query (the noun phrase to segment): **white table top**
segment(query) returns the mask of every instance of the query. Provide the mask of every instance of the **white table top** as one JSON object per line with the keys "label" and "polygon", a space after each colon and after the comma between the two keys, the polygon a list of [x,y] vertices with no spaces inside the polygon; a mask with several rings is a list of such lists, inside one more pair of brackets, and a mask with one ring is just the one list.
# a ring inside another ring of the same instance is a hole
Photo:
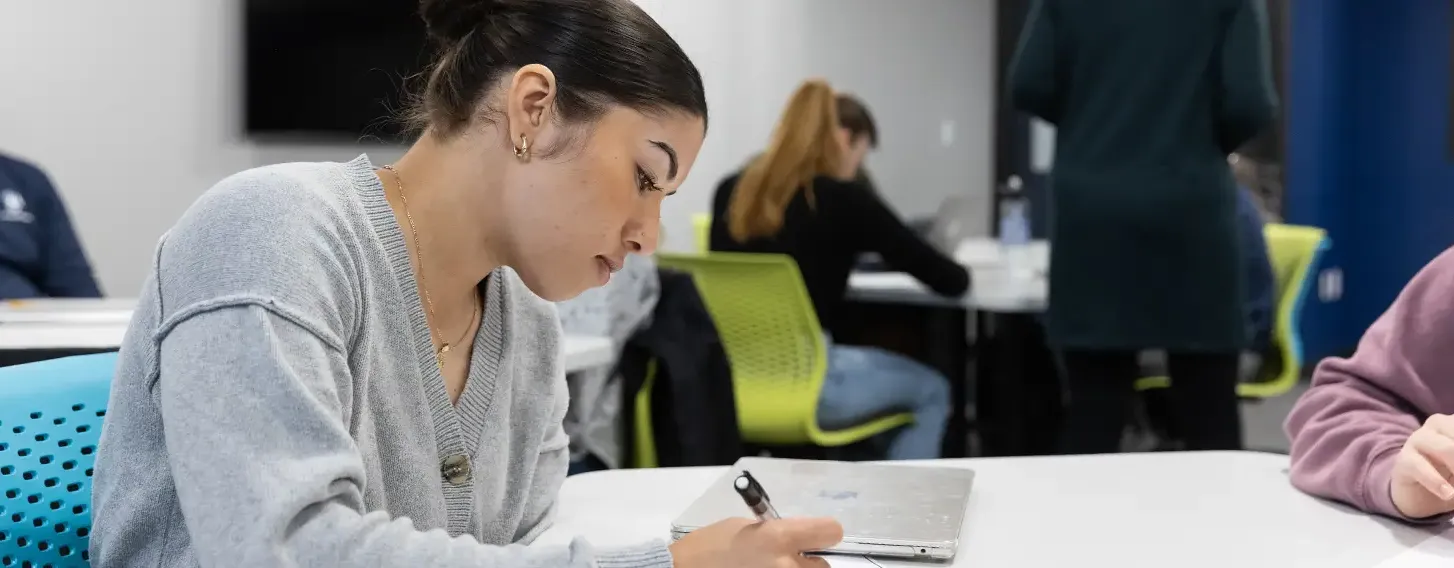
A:
{"label": "white table top", "polygon": [[949,297],[938,295],[909,274],[901,272],[854,272],[850,274],[846,296],[851,299],[859,301],[947,307],[961,307],[973,310],[1002,313],[1036,313],[1044,311],[1047,305],[1047,281],[1043,278],[1035,278],[1017,283],[1013,283],[1005,271],[994,268],[971,268],[971,288],[969,293],[959,297]]}
{"label": "white table top", "polygon": [[[1001,265],[1004,261],[1004,254],[998,240],[990,237],[976,237],[964,239],[956,248],[954,255],[955,260],[961,264],[971,268],[978,268]],[[1049,267],[1049,241],[1044,239],[1031,240],[1028,246],[1029,252],[1029,264],[1042,273]]]}
{"label": "white table top", "polygon": [[119,347],[127,330],[127,323],[90,323],[0,322],[0,349],[10,351],[51,349],[100,350],[115,349]]}
{"label": "white table top", "polygon": [[[76,349],[81,350],[118,349],[124,337],[134,300],[45,300],[18,304],[0,301],[0,350]],[[573,372],[611,363],[615,351],[612,341],[605,337],[567,335],[563,341],[563,361],[566,372]]]}
{"label": "white table top", "polygon": [[136,305],[136,300],[128,298],[106,298],[102,299],[35,299],[0,301],[0,323],[53,323],[102,324],[127,323]]}
{"label": "white table top", "polygon": [[1036,313],[1044,311],[1048,303],[1047,275],[1049,259],[1049,246],[1046,240],[1033,241],[1029,247],[1028,259],[1033,276],[1027,278],[1013,279],[1005,268],[1004,254],[998,242],[989,237],[967,239],[958,246],[953,257],[971,272],[971,288],[969,293],[960,297],[945,297],[934,293],[912,276],[902,272],[851,272],[846,293],[848,298],[859,301],[893,303],[946,307],[961,307],[973,310],[1004,313]]}
{"label": "white table top", "polygon": [[608,337],[567,335],[563,339],[562,352],[564,372],[570,373],[609,364],[614,360],[615,348],[612,341]]}
{"label": "white table top", "polygon": [[[1248,452],[1212,452],[946,460],[917,463],[972,468],[978,472],[954,566],[981,568],[1102,566],[1162,568],[1291,567],[1326,568],[1370,568],[1435,537],[1435,531],[1410,527],[1308,497],[1292,488],[1286,479],[1286,456]],[[562,543],[579,534],[599,546],[623,545],[649,539],[668,539],[671,521],[726,470],[718,467],[606,471],[569,477],[560,491],[556,525],[541,538],[541,543]],[[926,563],[884,561],[881,565],[922,566]]]}

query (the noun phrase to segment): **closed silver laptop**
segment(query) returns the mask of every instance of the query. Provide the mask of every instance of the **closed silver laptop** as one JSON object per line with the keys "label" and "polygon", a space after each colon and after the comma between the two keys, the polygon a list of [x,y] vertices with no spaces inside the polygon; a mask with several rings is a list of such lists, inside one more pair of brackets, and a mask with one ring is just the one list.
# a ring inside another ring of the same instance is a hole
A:
{"label": "closed silver laptop", "polygon": [[760,483],[781,516],[825,516],[837,519],[844,526],[845,538],[840,545],[822,552],[902,558],[950,559],[955,556],[975,473],[970,469],[746,457],[740,460],[673,522],[673,538],[678,538],[696,529],[730,517],[752,516],[749,510],[732,486],[732,480],[747,469]]}
{"label": "closed silver laptop", "polygon": [[969,238],[983,235],[983,233],[976,233],[971,229],[983,225],[978,220],[984,217],[984,205],[977,207],[968,196],[953,195],[944,199],[922,234],[923,238],[944,255],[953,257],[960,243]]}

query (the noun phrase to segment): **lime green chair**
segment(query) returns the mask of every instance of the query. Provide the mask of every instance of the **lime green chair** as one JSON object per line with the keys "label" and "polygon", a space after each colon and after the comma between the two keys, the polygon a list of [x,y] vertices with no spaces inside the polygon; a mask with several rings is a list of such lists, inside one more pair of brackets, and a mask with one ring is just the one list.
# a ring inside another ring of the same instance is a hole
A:
{"label": "lime green chair", "polygon": [[634,467],[641,468],[653,468],[658,466],[658,459],[654,444],[654,433],[652,419],[650,394],[654,383],[657,360],[653,358],[647,361],[646,375],[642,384],[633,401],[634,434],[632,455],[634,459]]}
{"label": "lime green chair", "polygon": [[710,235],[712,219],[712,215],[707,213],[698,213],[691,216],[695,238],[696,252],[700,254],[705,254],[709,252],[710,248]]}
{"label": "lime green chair", "polygon": [[[1276,282],[1277,296],[1272,342],[1276,357],[1264,363],[1266,380],[1238,384],[1238,394],[1244,398],[1271,398],[1286,393],[1297,384],[1305,361],[1298,323],[1313,284],[1312,272],[1319,258],[1329,246],[1326,230],[1314,227],[1280,224],[1268,224],[1265,228],[1265,236]],[[1164,376],[1152,376],[1137,380],[1136,389],[1140,391],[1167,387],[1171,380]]]}
{"label": "lime green chair", "polygon": [[[716,325],[730,363],[739,425],[744,440],[750,443],[773,446],[805,446],[838,447],[861,441],[880,433],[912,423],[914,417],[909,413],[890,415],[845,430],[825,431],[819,428],[815,412],[827,369],[826,352],[823,333],[795,262],[785,255],[725,253],[690,255],[660,253],[657,258],[659,266],[690,272]],[[647,381],[635,399],[636,421],[634,448],[638,467],[655,465],[645,457],[655,455],[650,428],[650,387],[653,377],[649,371]]]}

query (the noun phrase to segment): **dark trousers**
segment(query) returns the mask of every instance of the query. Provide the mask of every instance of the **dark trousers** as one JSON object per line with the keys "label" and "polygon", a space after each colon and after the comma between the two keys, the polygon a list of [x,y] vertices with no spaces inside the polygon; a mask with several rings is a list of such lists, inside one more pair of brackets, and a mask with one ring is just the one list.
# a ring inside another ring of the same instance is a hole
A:
{"label": "dark trousers", "polygon": [[[1111,453],[1119,450],[1136,379],[1140,373],[1137,353],[1114,351],[1066,351],[1063,355],[1070,398],[1060,442],[1061,452],[1069,454]],[[1188,450],[1228,450],[1241,448],[1241,427],[1239,402],[1236,393],[1239,353],[1169,353],[1167,362],[1171,385],[1167,394],[1173,421]]]}

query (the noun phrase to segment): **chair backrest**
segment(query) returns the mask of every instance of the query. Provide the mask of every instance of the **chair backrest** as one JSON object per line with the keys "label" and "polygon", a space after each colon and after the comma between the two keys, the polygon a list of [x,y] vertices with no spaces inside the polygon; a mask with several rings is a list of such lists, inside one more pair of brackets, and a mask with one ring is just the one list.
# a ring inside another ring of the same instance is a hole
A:
{"label": "chair backrest", "polygon": [[1316,227],[1280,224],[1267,224],[1264,233],[1276,282],[1276,312],[1273,330],[1273,340],[1278,356],[1277,374],[1266,382],[1241,384],[1238,391],[1244,396],[1267,397],[1279,395],[1292,388],[1300,377],[1304,355],[1298,324],[1314,280],[1312,272],[1322,252],[1328,248],[1329,241],[1325,230]]}
{"label": "chair backrest", "polygon": [[786,255],[727,253],[688,255],[659,253],[658,265],[691,273],[714,320],[731,366],[740,430],[747,441],[766,444],[809,444],[811,430],[816,427],[816,407],[826,371],[826,349],[820,325],[796,263]]}
{"label": "chair backrest", "polygon": [[92,469],[117,357],[115,353],[78,356],[0,368],[0,566],[83,566],[87,564],[91,514],[90,505]]}
{"label": "chair backrest", "polygon": [[698,213],[692,215],[692,219],[695,241],[695,249],[698,254],[706,254],[710,249],[710,236],[712,219],[712,215],[707,213]]}

